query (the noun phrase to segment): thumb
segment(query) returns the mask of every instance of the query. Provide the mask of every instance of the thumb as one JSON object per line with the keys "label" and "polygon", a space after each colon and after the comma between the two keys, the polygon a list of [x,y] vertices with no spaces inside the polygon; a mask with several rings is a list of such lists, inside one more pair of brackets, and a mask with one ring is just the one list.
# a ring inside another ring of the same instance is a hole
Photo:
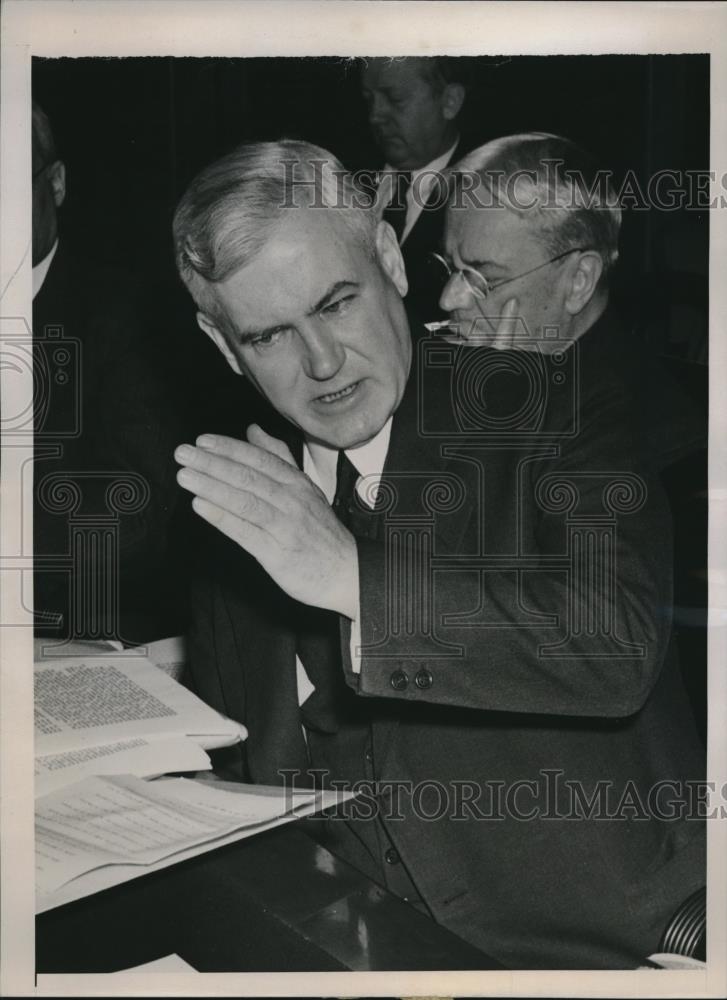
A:
{"label": "thumb", "polygon": [[515,339],[518,321],[519,304],[517,298],[513,297],[506,302],[502,310],[501,316],[499,320],[495,338],[491,345],[494,348],[500,350],[508,350],[515,347]]}
{"label": "thumb", "polygon": [[252,424],[247,429],[247,438],[250,443],[256,446],[264,449],[274,454],[287,463],[297,468],[296,463],[287,445],[281,440],[274,437],[266,432],[258,424]]}

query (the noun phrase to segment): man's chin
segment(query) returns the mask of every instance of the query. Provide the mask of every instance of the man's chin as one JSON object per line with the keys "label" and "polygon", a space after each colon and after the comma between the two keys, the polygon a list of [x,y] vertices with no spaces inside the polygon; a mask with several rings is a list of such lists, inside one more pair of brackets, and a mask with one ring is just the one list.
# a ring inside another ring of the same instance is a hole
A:
{"label": "man's chin", "polygon": [[400,140],[394,138],[380,141],[380,145],[387,160],[395,167],[399,167],[401,158],[406,156],[408,152],[406,145]]}
{"label": "man's chin", "polygon": [[340,422],[335,426],[327,427],[318,426],[305,435],[309,440],[337,450],[346,450],[358,447],[365,444],[374,438],[386,423],[385,419],[380,422],[376,421],[367,421],[359,425],[352,424],[348,425]]}

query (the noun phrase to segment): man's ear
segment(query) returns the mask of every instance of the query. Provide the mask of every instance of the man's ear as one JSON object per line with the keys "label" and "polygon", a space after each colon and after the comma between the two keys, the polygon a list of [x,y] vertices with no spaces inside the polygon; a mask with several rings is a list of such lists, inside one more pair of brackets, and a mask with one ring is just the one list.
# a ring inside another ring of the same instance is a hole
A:
{"label": "man's ear", "polygon": [[236,374],[242,375],[243,373],[235,356],[231,350],[224,335],[207,315],[198,310],[196,317],[199,327],[210,337],[217,348],[222,353],[228,364]]}
{"label": "man's ear", "polygon": [[463,105],[466,94],[465,88],[462,84],[456,83],[450,83],[445,86],[442,95],[442,109],[443,115],[446,120],[454,120],[459,113]]}
{"label": "man's ear", "polygon": [[402,254],[395,232],[390,224],[382,220],[377,224],[376,239],[376,249],[377,257],[381,267],[394,284],[402,297],[406,296],[408,285]]}
{"label": "man's ear", "polygon": [[576,315],[581,312],[593,297],[603,272],[603,261],[600,254],[594,250],[581,251],[574,268],[570,275],[570,280],[564,304],[567,311],[572,315]]}
{"label": "man's ear", "polygon": [[58,160],[49,168],[48,175],[56,208],[58,208],[64,203],[66,192],[66,181],[65,166],[63,162]]}

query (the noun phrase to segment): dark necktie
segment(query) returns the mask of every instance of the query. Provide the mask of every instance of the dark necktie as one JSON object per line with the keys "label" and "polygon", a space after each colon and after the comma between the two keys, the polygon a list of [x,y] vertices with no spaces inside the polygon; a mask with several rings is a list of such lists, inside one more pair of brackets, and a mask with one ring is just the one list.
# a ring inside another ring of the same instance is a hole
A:
{"label": "dark necktie", "polygon": [[344,526],[349,527],[355,499],[355,486],[360,474],[348,458],[344,450],[338,452],[336,475],[336,489],[332,505],[333,511]]}
{"label": "dark necktie", "polygon": [[407,209],[407,193],[411,184],[412,176],[411,171],[397,171],[393,176],[393,197],[383,214],[383,219],[392,225],[400,243],[406,225]]}
{"label": "dark necktie", "polygon": [[[306,606],[302,611],[298,635],[297,652],[308,676],[315,689],[301,708],[304,723],[307,728],[326,733],[337,733],[341,713],[356,697],[345,682],[341,661],[339,616],[332,611]],[[337,485],[332,507],[338,518],[345,526],[349,526],[355,493],[355,486],[359,474],[342,449],[337,456]]]}

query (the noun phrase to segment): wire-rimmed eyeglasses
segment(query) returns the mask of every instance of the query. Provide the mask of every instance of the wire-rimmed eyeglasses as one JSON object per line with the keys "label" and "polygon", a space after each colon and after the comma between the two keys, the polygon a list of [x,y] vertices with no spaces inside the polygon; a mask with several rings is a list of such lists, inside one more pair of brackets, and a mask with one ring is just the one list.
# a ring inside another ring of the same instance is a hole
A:
{"label": "wire-rimmed eyeglasses", "polygon": [[551,258],[532,268],[511,277],[494,282],[490,282],[476,269],[466,265],[460,268],[455,268],[441,255],[435,252],[430,254],[430,259],[438,266],[439,270],[444,269],[447,282],[453,275],[459,275],[465,283],[472,294],[479,299],[486,299],[490,293],[504,285],[531,274],[573,253],[586,251],[587,247],[573,247]]}

